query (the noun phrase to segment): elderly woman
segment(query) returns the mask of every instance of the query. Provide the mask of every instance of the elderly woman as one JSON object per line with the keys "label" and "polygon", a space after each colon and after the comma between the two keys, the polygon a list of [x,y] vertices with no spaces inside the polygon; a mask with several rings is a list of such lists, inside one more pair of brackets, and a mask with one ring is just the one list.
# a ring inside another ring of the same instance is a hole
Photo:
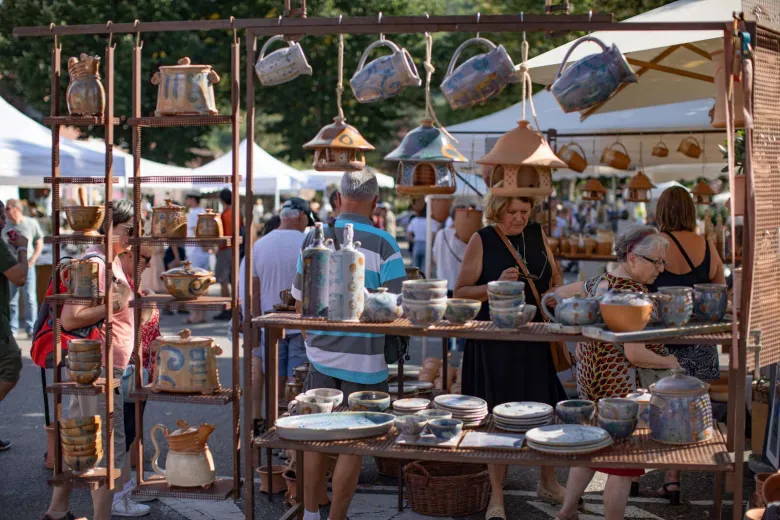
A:
{"label": "elderly woman", "polygon": [[[529,220],[534,204],[533,199],[522,197],[505,197],[489,194],[485,202],[485,217],[489,225],[473,235],[467,245],[454,292],[456,297],[476,299],[484,302],[476,319],[485,321],[489,320],[487,284],[493,280],[525,281],[525,299],[530,303],[537,301],[530,284],[534,283],[539,294],[546,292],[562,280],[552,257],[546,247],[546,239],[540,225]],[[567,397],[556,373],[549,343],[505,341],[483,341],[467,340],[465,347],[462,371],[463,375],[462,390],[464,394],[477,396],[487,401],[489,408],[506,402],[531,401],[547,403],[553,406]],[[503,482],[506,472],[506,465],[488,465],[492,490],[491,500],[486,513],[486,519],[505,519],[503,492]],[[563,498],[563,487],[558,483],[553,467],[543,467],[537,491],[540,498],[561,503]],[[514,255],[521,257],[529,274],[526,278]],[[541,314],[537,313],[535,321],[542,321]]]}
{"label": "elderly woman", "polygon": [[[594,401],[607,397],[624,397],[636,389],[635,367],[663,369],[680,368],[677,360],[661,345],[649,345],[638,343],[627,343],[622,346],[605,342],[592,342],[578,348],[577,380],[580,397]],[[615,248],[618,264],[614,270],[590,280],[567,285],[556,289],[556,293],[563,297],[569,297],[581,293],[593,295],[613,289],[646,293],[648,284],[652,284],[664,270],[668,243],[653,227],[632,227],[617,238]],[[572,468],[567,482],[564,504],[557,517],[561,520],[577,518],[577,504],[596,471],[606,473],[608,478],[604,493],[605,515],[606,520],[623,519],[632,481],[645,473],[641,470]]]}

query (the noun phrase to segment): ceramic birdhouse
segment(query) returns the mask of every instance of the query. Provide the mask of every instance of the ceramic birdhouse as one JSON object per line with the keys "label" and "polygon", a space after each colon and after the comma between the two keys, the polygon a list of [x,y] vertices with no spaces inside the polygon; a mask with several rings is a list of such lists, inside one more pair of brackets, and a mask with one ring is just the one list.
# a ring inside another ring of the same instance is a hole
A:
{"label": "ceramic birdhouse", "polygon": [[582,200],[593,201],[603,201],[608,190],[595,178],[590,178],[582,188],[583,193]]}
{"label": "ceramic birdhouse", "polygon": [[[529,121],[521,120],[516,128],[504,134],[489,153],[477,161],[476,163],[492,167],[489,184],[491,193],[502,196],[547,196],[552,194],[552,181],[551,172],[552,168],[567,168],[567,164],[556,156],[541,133],[529,128]],[[496,184],[503,179],[503,185],[496,188]]]}
{"label": "ceramic birdhouse", "polygon": [[305,144],[304,149],[314,149],[313,168],[318,171],[359,171],[365,167],[365,161],[364,152],[374,150],[374,146],[367,142],[355,127],[347,124],[345,119],[341,117],[335,117],[333,123],[322,128],[315,138]]}
{"label": "ceramic birdhouse", "polygon": [[649,202],[651,198],[650,190],[656,187],[645,174],[640,170],[634,177],[632,177],[628,184],[628,195],[626,200],[630,202]]}
{"label": "ceramic birdhouse", "polygon": [[396,185],[396,192],[403,195],[446,194],[453,194],[456,189],[454,162],[465,162],[466,158],[456,149],[450,137],[441,129],[433,125],[432,119],[424,119],[421,125],[408,133],[397,148],[384,157],[386,161],[399,161]]}
{"label": "ceramic birdhouse", "polygon": [[713,189],[709,185],[705,180],[701,180],[691,191],[695,204],[700,205],[708,205],[712,204],[712,197],[715,193]]}

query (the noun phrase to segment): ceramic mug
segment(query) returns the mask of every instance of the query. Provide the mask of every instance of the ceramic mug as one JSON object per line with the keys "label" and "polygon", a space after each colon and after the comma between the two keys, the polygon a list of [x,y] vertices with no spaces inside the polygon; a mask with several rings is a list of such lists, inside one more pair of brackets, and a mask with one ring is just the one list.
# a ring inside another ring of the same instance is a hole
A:
{"label": "ceramic mug", "polygon": [[265,55],[267,49],[273,42],[284,41],[284,37],[276,35],[267,40],[261,49],[259,57],[255,65],[255,71],[262,85],[267,86],[279,85],[293,80],[301,75],[312,75],[312,68],[308,63],[300,43],[294,42],[287,42],[289,47],[278,49],[269,54]]}
{"label": "ceramic mug", "polygon": [[306,415],[320,413],[330,413],[333,409],[335,400],[331,398],[312,395],[299,395],[292,401],[288,402],[288,412],[292,415]]}
{"label": "ceramic mug", "polygon": [[296,302],[295,298],[293,297],[290,289],[286,289],[281,291],[279,296],[282,305],[289,306],[294,306]]}
{"label": "ceramic mug", "polygon": [[[357,70],[350,81],[351,88],[356,99],[363,104],[387,99],[399,93],[409,86],[421,86],[421,81],[414,63],[408,51],[385,39],[380,39],[369,45],[364,52],[360,60]],[[392,54],[380,57],[365,65],[369,53],[378,46],[385,46],[391,48]]]}
{"label": "ceramic mug", "polygon": [[[511,58],[501,44],[497,46],[487,39],[481,38],[472,38],[460,45],[453,55],[443,82],[441,88],[450,105],[454,109],[464,108],[481,103],[498,94],[513,80],[516,70]],[[465,48],[476,44],[486,46],[490,52],[474,56],[455,69],[455,65],[461,53]]]}

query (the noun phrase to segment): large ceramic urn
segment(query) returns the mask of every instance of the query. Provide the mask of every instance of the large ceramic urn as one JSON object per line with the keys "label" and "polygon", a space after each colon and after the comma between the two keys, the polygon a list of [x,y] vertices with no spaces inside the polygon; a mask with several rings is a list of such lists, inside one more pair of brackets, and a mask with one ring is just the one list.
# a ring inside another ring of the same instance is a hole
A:
{"label": "large ceramic urn", "polygon": [[152,354],[156,356],[156,365],[151,390],[157,392],[194,393],[211,394],[217,392],[221,388],[219,380],[216,357],[223,352],[211,337],[192,337],[190,329],[184,329],[176,336],[160,336],[151,343]]}
{"label": "large ceramic urn", "polygon": [[692,376],[684,376],[682,370],[673,370],[674,375],[662,379],[650,387],[651,394],[649,419],[652,439],[667,444],[690,444],[708,440],[712,437],[713,418],[709,390],[710,385]]}
{"label": "large ceramic urn", "polygon": [[[164,477],[169,487],[200,487],[207,488],[211,486],[215,480],[215,468],[212,455],[207,444],[208,438],[216,427],[211,424],[202,424],[198,427],[190,427],[186,421],[180,420],[176,422],[179,429],[169,433],[163,424],[158,424],[151,428],[150,434],[155,450],[152,462],[154,472]],[[162,431],[168,443],[168,450],[165,469],[158,467],[158,461],[161,450],[156,435],[157,430]]]}
{"label": "large ceramic urn", "polygon": [[328,320],[335,321],[359,321],[364,308],[365,268],[365,255],[358,250],[361,246],[360,242],[353,242],[354,233],[352,224],[347,223],[344,228],[343,237],[343,242],[331,256],[329,277],[328,281],[329,291]]}

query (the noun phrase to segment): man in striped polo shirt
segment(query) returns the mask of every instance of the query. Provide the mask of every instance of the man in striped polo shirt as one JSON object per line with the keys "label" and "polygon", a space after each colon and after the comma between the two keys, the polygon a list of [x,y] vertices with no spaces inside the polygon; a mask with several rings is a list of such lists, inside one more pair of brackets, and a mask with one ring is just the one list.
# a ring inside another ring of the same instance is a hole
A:
{"label": "man in striped polo shirt", "polygon": [[[385,336],[376,334],[312,331],[306,333],[305,343],[310,369],[304,385],[305,390],[316,388],[333,388],[343,390],[345,402],[350,393],[363,390],[388,391],[388,372],[384,354]],[[379,189],[376,177],[367,170],[345,173],[342,178],[338,198],[341,211],[331,229],[326,228],[326,237],[332,238],[334,233],[342,244],[345,224],[353,224],[354,240],[361,242],[360,252],[364,253],[366,262],[365,287],[371,292],[380,287],[387,287],[391,293],[401,293],[401,283],[405,280],[405,269],[400,250],[394,238],[384,231],[374,227],[371,217],[378,201]],[[360,456],[340,455],[332,480],[333,496],[329,520],[344,520],[358,481],[362,462]],[[324,486],[325,456],[319,453],[307,453],[305,460],[304,520],[319,519],[319,497]],[[302,260],[299,256],[296,276],[291,293],[300,302],[302,298]],[[302,250],[310,245],[313,236],[311,232],[303,241]]]}

